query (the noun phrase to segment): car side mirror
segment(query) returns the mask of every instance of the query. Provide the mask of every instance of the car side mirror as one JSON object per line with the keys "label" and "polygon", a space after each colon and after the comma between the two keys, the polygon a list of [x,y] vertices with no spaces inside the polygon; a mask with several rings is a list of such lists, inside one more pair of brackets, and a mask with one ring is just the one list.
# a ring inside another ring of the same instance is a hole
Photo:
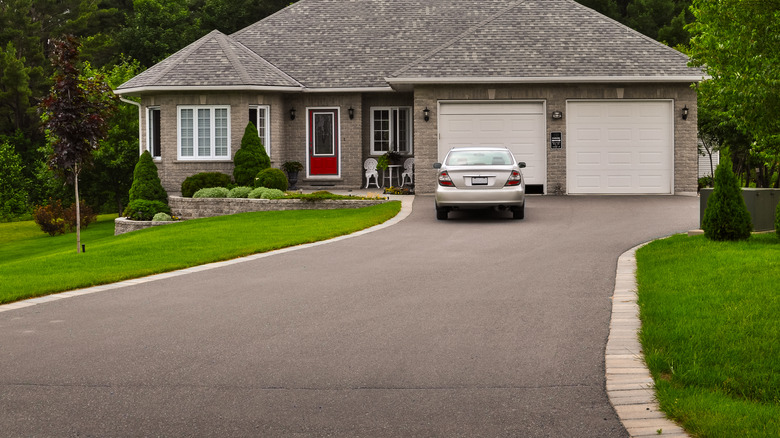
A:
{"label": "car side mirror", "polygon": [[518,162],[518,167],[521,168],[526,168],[526,163],[524,162]]}
{"label": "car side mirror", "polygon": [[442,167],[442,164],[437,162],[438,163],[434,163],[433,166],[434,169],[438,169]]}

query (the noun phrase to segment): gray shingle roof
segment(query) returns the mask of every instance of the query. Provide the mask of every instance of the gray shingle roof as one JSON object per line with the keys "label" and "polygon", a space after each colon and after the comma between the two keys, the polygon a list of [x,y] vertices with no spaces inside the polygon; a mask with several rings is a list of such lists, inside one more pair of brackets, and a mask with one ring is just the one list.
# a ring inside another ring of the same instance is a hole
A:
{"label": "gray shingle roof", "polygon": [[119,90],[153,87],[169,88],[174,87],[279,87],[295,89],[302,88],[299,83],[258,55],[231,38],[215,30],[120,86]]}
{"label": "gray shingle roof", "polygon": [[334,88],[387,88],[389,82],[494,80],[498,81],[571,80],[608,77],[618,81],[638,78],[688,81],[702,76],[701,71],[687,66],[688,57],[570,0],[301,0],[291,6],[228,37],[215,31],[124,84],[118,89],[200,86],[232,86]]}

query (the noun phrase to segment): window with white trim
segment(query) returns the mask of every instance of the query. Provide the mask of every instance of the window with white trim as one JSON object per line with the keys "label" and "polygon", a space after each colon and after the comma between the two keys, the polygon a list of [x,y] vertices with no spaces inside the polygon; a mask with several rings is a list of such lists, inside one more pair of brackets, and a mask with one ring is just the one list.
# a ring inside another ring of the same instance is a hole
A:
{"label": "window with white trim", "polygon": [[160,107],[147,107],[147,149],[154,159],[161,159],[161,142],[160,119]]}
{"label": "window with white trim", "polygon": [[260,138],[269,157],[271,156],[270,129],[270,106],[266,105],[249,105],[249,121],[255,125],[258,131],[258,135]]}
{"label": "window with white trim", "polygon": [[226,160],[230,159],[230,106],[178,106],[178,158],[185,160],[211,159]]}
{"label": "window with white trim", "polygon": [[412,112],[411,107],[371,107],[371,155],[381,155],[389,151],[394,151],[404,155],[408,155],[412,153]]}

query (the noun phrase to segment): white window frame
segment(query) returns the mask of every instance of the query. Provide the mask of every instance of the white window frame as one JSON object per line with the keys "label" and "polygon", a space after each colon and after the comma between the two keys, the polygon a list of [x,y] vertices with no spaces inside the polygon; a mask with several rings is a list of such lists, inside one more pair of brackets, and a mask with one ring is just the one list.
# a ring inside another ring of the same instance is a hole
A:
{"label": "white window frame", "polygon": [[[147,107],[146,132],[147,135],[146,140],[146,150],[152,155],[153,159],[157,160],[161,160],[162,151],[162,147],[160,144],[160,155],[155,157],[152,145],[153,139],[153,132],[152,128],[153,124],[152,119],[152,111],[160,111],[160,106],[151,106]],[[158,131],[160,128],[158,125],[157,127]]]}
{"label": "white window frame", "polygon": [[[271,157],[270,113],[270,105],[249,105],[249,110],[253,109],[257,111],[257,116],[258,120],[250,120],[256,127],[258,131],[258,135],[262,142],[268,156]],[[262,126],[259,122],[260,114],[262,110],[264,113],[264,122]]]}
{"label": "white window frame", "polygon": [[[387,151],[378,150],[375,146],[376,144],[375,137],[376,133],[375,126],[376,121],[375,116],[377,111],[387,111],[389,118],[388,122],[389,136],[388,150],[399,152],[403,155],[413,155],[413,125],[412,107],[408,106],[395,106],[391,107],[370,107],[370,118],[371,132],[370,136],[371,151],[371,155],[384,155]],[[398,151],[398,145],[396,140],[399,136],[400,124],[394,122],[400,113],[399,110],[405,110],[407,115],[407,128],[406,139],[408,146],[408,151]],[[394,125],[396,129],[392,129]]]}
{"label": "white window frame", "polygon": [[[190,161],[208,160],[215,161],[227,161],[231,160],[231,113],[229,105],[181,105],[177,107],[177,160]],[[226,140],[226,145],[227,151],[226,155],[216,156],[216,128],[215,124],[216,110],[222,110],[226,110],[227,131]],[[192,110],[193,117],[192,120],[193,148],[192,155],[182,155],[182,112],[185,110]],[[199,155],[199,123],[198,110],[206,110],[210,110],[209,119],[209,151],[208,155]]]}

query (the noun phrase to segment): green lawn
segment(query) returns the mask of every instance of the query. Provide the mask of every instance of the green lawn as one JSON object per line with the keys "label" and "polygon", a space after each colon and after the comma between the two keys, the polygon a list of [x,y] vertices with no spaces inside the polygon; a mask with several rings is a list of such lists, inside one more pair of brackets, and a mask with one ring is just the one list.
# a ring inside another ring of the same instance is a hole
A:
{"label": "green lawn", "polygon": [[661,408],[693,435],[703,437],[780,437],[780,242],[776,234],[753,235],[747,242],[712,242],[703,237],[676,236],[651,243],[637,251],[639,299],[642,328],[640,337],[648,366],[655,380]]}
{"label": "green lawn", "polygon": [[86,253],[76,254],[75,233],[52,237],[41,232],[32,221],[0,224],[0,303],[6,303],[26,298],[140,277],[326,239],[351,233],[384,222],[400,212],[400,202],[395,201],[361,209],[286,211],[247,213],[181,222],[114,236],[113,215],[101,216],[98,221],[82,231],[82,244],[86,244]]}

